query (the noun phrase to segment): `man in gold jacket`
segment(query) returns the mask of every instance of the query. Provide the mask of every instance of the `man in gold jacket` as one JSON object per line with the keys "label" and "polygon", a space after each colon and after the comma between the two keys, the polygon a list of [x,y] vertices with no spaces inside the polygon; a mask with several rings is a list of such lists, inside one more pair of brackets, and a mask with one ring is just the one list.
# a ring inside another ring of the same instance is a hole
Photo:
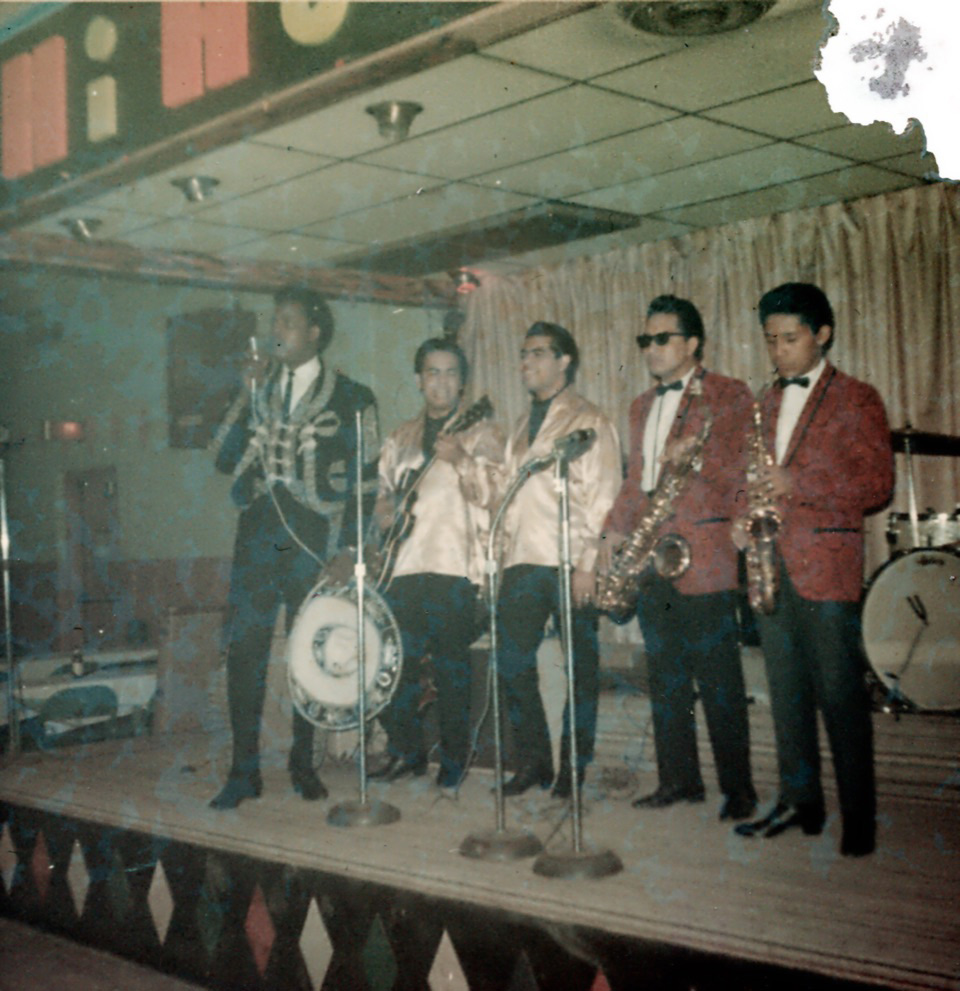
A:
{"label": "man in gold jacket", "polygon": [[[595,430],[596,437],[586,452],[569,463],[569,481],[573,646],[576,689],[576,735],[579,779],[593,756],[598,698],[598,614],[594,606],[595,566],[601,529],[622,481],[621,457],[618,436],[607,415],[572,389],[580,354],[570,331],[556,324],[540,321],[528,329],[521,351],[521,375],[532,400],[530,411],[521,417],[508,441],[502,484],[508,483],[530,461],[550,454],[556,441],[578,430]],[[559,617],[559,513],[553,470],[532,474],[519,490],[504,520],[504,569],[498,604],[501,676],[513,733],[516,773],[504,786],[505,795],[519,795],[535,784],[546,788],[554,778],[549,737],[538,681],[537,654],[548,616]],[[553,794],[564,798],[571,794],[568,712],[565,708],[560,768]]]}
{"label": "man in gold jacket", "polygon": [[[384,593],[402,633],[404,661],[399,687],[381,720],[387,730],[389,761],[369,776],[389,781],[426,774],[427,760],[423,737],[420,679],[422,658],[430,654],[437,691],[441,751],[437,783],[443,788],[457,788],[465,772],[469,750],[470,645],[476,634],[474,619],[478,585],[482,580],[484,542],[490,521],[485,506],[492,500],[494,468],[503,460],[503,439],[499,431],[475,411],[461,410],[461,399],[468,372],[467,359],[458,345],[448,339],[430,338],[418,348],[414,364],[418,386],[424,396],[424,409],[389,435],[380,454],[377,514],[385,528],[393,522],[396,511],[407,506],[412,515],[407,536],[395,543],[395,562]],[[414,499],[404,501],[413,484]]]}

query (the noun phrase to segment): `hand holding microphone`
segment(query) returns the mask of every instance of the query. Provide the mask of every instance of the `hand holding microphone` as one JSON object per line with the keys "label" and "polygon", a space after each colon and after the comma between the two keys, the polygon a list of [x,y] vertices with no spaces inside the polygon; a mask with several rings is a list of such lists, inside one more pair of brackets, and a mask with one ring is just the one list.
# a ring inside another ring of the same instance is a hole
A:
{"label": "hand holding microphone", "polygon": [[250,335],[249,342],[250,346],[243,372],[243,378],[249,389],[255,393],[264,382],[269,374],[271,363],[268,358],[263,358],[259,352],[257,338]]}

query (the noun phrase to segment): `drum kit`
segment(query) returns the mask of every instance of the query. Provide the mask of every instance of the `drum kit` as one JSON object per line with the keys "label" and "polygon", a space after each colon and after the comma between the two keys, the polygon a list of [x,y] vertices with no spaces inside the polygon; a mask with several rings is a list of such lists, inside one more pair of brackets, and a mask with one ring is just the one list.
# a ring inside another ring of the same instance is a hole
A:
{"label": "drum kit", "polygon": [[891,557],[871,576],[863,603],[862,632],[867,659],[885,692],[884,709],[898,713],[904,710],[935,711],[960,711],[960,506],[952,513],[918,512],[912,455],[960,456],[960,437],[915,431],[908,426],[891,432],[894,450],[906,454],[908,512],[890,512],[886,532]]}

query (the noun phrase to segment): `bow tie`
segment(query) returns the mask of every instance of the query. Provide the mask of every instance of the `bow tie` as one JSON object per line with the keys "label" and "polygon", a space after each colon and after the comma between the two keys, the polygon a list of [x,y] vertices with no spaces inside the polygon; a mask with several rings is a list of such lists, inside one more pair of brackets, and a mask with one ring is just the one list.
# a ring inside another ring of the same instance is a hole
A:
{"label": "bow tie", "polygon": [[808,388],[810,384],[810,380],[808,376],[796,376],[792,377],[780,377],[778,381],[781,388],[785,388],[791,385],[796,385],[802,388]]}
{"label": "bow tie", "polygon": [[663,396],[669,391],[674,390],[681,391],[683,387],[682,380],[677,380],[668,384],[660,384],[656,386],[656,394],[659,398]]}

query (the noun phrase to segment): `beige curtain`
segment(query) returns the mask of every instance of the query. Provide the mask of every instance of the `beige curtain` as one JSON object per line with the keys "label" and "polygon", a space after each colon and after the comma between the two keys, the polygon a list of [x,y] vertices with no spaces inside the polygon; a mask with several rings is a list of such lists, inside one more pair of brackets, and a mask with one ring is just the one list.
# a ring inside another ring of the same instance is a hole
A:
{"label": "beige curtain", "polygon": [[[578,389],[614,417],[626,444],[626,412],[631,399],[651,384],[633,337],[642,329],[647,302],[665,291],[690,299],[700,308],[707,330],[705,365],[744,380],[756,391],[772,376],[755,311],[761,293],[785,281],[812,281],[824,288],[836,311],[835,343],[829,357],[841,369],[876,386],[885,400],[893,428],[910,422],[917,430],[960,434],[960,414],[954,397],[960,384],[960,189],[939,183],[857,201],[749,220],[673,239],[634,246],[549,269],[538,269],[507,277],[484,276],[481,288],[470,296],[463,340],[474,367],[473,392],[491,394],[499,418],[508,425],[520,414],[526,401],[518,375],[521,335],[534,320],[559,322],[575,335],[582,352]],[[960,495],[960,460],[919,456],[913,460],[920,507],[951,513]],[[874,569],[885,557],[883,512],[868,522],[868,570]],[[900,455],[894,510],[906,511],[906,472]]]}

